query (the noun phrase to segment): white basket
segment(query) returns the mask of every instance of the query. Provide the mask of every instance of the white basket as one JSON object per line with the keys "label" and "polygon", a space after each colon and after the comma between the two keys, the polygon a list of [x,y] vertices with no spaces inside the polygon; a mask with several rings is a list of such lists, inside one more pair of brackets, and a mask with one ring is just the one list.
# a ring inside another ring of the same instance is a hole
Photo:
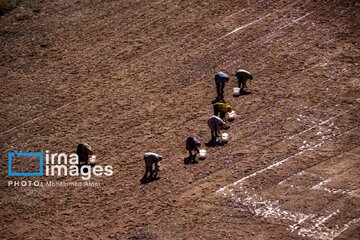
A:
{"label": "white basket", "polygon": [[234,89],[234,95],[240,95],[240,88],[236,87]]}
{"label": "white basket", "polygon": [[233,112],[229,112],[228,115],[228,119],[232,120],[235,119],[236,114],[235,111],[231,111]]}
{"label": "white basket", "polygon": [[96,157],[97,156],[93,155],[89,158],[89,160],[91,164],[95,164],[96,162]]}
{"label": "white basket", "polygon": [[199,150],[199,154],[200,158],[205,158],[206,156],[206,152],[208,152],[204,149],[200,149],[202,150]]}
{"label": "white basket", "polygon": [[228,141],[229,135],[228,133],[222,133],[221,136],[221,138],[223,142],[227,142]]}

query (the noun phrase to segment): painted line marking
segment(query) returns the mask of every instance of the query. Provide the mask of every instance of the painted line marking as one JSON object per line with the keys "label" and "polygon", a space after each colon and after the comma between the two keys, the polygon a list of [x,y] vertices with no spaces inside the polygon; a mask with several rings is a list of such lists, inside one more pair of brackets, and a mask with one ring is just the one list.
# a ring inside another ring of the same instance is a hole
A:
{"label": "painted line marking", "polygon": [[351,190],[337,189],[333,189],[335,188],[329,189],[331,188],[326,187],[326,184],[330,182],[331,180],[331,178],[324,180],[310,188],[310,189],[315,190],[322,190],[331,193],[336,194],[340,193],[340,194],[352,196],[359,197],[359,195],[355,193],[356,191],[357,190],[349,191]]}
{"label": "painted line marking", "polygon": [[252,213],[256,216],[264,219],[269,218],[283,220],[288,220],[295,223],[288,225],[288,230],[291,232],[296,232],[297,235],[304,237],[311,237],[324,240],[332,240],[338,236],[353,224],[359,222],[360,218],[354,219],[344,224],[329,227],[326,226],[326,222],[333,217],[340,214],[340,209],[336,209],[335,211],[326,211],[325,215],[309,213],[305,213],[286,210],[281,208],[278,200],[266,199],[256,194],[246,192],[237,196],[229,191],[230,194],[241,211],[247,211]]}
{"label": "painted line marking", "polygon": [[240,30],[241,30],[258,22],[266,18],[272,14],[267,14],[267,15],[258,19],[254,21],[239,27],[230,32],[219,38],[217,39],[219,40],[226,37],[239,31]]}
{"label": "painted line marking", "polygon": [[338,114],[338,115],[331,117],[328,119],[323,121],[318,124],[316,124],[309,128],[301,132],[291,136],[286,139],[292,139],[297,136],[307,132],[317,127],[324,125],[326,123],[327,123],[335,118],[336,118],[344,114],[345,114],[350,111],[355,109],[356,108],[352,108],[350,109],[349,109],[343,112]]}
{"label": "painted line marking", "polygon": [[[333,133],[334,134],[327,136],[329,137],[321,138],[319,143],[311,145],[308,145],[307,148],[284,159],[281,160],[267,167],[253,173],[238,180],[231,184],[229,184],[223,187],[216,191],[217,193],[226,191],[231,186],[235,186],[240,184],[246,180],[256,176],[257,175],[271,169],[275,168],[280,165],[288,161],[296,156],[303,154],[305,152],[310,151],[321,146],[329,140],[336,136],[340,136],[346,134],[348,131],[342,133],[337,135]],[[356,107],[345,111],[341,113],[322,122],[323,123],[327,122],[350,111],[355,109],[358,107]],[[301,134],[308,131],[309,129],[299,133]],[[310,128],[311,129],[317,126],[319,126],[319,124],[316,125]],[[292,136],[296,136],[300,134],[296,134]],[[291,137],[287,138],[291,140]]]}
{"label": "painted line marking", "polygon": [[305,14],[305,15],[298,18],[294,20],[291,20],[295,23],[296,23],[301,20],[305,18],[309,15],[313,13],[314,12],[312,12]]}
{"label": "painted line marking", "polygon": [[288,220],[295,223],[288,225],[288,230],[291,232],[296,232],[297,235],[304,237],[313,237],[317,239],[327,240],[331,240],[335,238],[345,231],[349,226],[358,222],[360,218],[354,219],[344,224],[329,227],[326,226],[326,222],[333,217],[340,214],[340,208],[330,212],[326,211],[324,215],[319,214],[296,212],[283,209],[281,207],[278,200],[266,199],[254,193],[250,193],[246,192],[237,196],[231,192],[231,196],[241,211],[247,211],[252,213],[256,216],[264,219],[269,218],[283,220]]}
{"label": "painted line marking", "polygon": [[[261,173],[274,168],[280,165],[281,165],[294,157],[302,154],[307,151],[313,150],[315,148],[322,146],[326,141],[327,140],[322,140],[320,143],[310,146],[306,149],[299,152],[288,157],[269,166],[265,168],[253,173],[249,175],[244,177],[237,181],[224,187],[223,187],[216,191],[218,192],[222,192],[226,190],[231,186],[235,186],[245,181],[246,180],[256,176],[257,175]],[[326,139],[328,140],[332,139],[330,138]]]}
{"label": "painted line marking", "polygon": [[[30,123],[34,122],[39,119],[44,117],[45,114],[39,114],[40,116],[34,118],[28,121],[16,126],[6,130],[2,132],[0,132],[0,135],[4,135],[3,134],[13,130],[21,127]],[[69,102],[49,112],[45,115],[50,115],[75,102],[79,102],[78,101],[86,98],[84,97],[81,98],[74,101]]]}

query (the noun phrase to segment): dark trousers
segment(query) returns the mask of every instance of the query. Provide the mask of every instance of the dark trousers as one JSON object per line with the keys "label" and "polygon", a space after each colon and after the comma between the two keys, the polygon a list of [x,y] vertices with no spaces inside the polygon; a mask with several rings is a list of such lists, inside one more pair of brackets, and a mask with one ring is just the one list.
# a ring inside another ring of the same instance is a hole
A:
{"label": "dark trousers", "polygon": [[216,141],[216,139],[219,135],[218,134],[217,127],[215,127],[214,130],[211,130],[211,141]]}
{"label": "dark trousers", "polygon": [[[191,161],[195,161],[196,157],[196,154],[199,153],[199,149],[196,147],[192,147],[191,149],[190,147],[189,154],[189,158]],[[192,154],[192,150],[193,152],[195,149],[195,154]]]}
{"label": "dark trousers", "polygon": [[153,178],[154,176],[154,172],[152,168],[152,166],[150,167],[146,167],[146,170],[142,179],[144,180],[147,179],[148,175],[147,177],[148,173],[150,173],[149,178]]}
{"label": "dark trousers", "polygon": [[89,157],[87,153],[80,153],[79,155],[78,153],[79,160],[79,164],[83,164],[88,165],[88,161]]}
{"label": "dark trousers", "polygon": [[225,82],[222,82],[221,80],[217,80],[215,81],[216,83],[217,97],[219,100],[223,100],[224,98],[224,92]]}
{"label": "dark trousers", "polygon": [[240,89],[240,91],[243,91],[245,86],[245,82],[246,83],[244,78],[242,77],[238,77],[238,86]]}
{"label": "dark trousers", "polygon": [[[143,177],[142,180],[146,180],[149,176],[150,179],[156,178],[157,176],[157,171],[156,173],[153,169],[153,165],[158,163],[156,162],[152,162],[151,165],[149,164],[145,166],[145,172]],[[148,177],[149,172],[150,174]]]}

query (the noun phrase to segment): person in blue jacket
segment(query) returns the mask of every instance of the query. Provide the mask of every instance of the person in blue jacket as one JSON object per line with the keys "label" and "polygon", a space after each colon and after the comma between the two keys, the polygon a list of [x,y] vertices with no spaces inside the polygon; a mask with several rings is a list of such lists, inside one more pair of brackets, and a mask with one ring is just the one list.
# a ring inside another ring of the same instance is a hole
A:
{"label": "person in blue jacket", "polygon": [[225,102],[224,99],[224,91],[225,83],[229,81],[229,75],[221,71],[215,74],[215,79],[217,95],[217,100],[220,101]]}

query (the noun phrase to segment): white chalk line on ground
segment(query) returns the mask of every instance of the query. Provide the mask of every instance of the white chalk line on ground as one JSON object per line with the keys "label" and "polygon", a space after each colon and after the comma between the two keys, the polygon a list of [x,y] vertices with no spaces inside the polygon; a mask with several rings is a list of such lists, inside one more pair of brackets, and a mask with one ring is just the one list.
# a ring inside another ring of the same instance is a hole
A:
{"label": "white chalk line on ground", "polygon": [[325,141],[321,141],[320,143],[313,145],[312,145],[306,149],[292,155],[273,164],[265,168],[251,174],[242,178],[239,180],[233,183],[219,189],[217,192],[222,192],[226,190],[227,190],[227,188],[234,186],[236,186],[242,183],[246,180],[256,176],[259,174],[277,167],[288,161],[296,156],[300,155],[310,150],[312,150],[315,148],[319,147],[325,143]]}
{"label": "white chalk line on ground", "polygon": [[324,222],[333,216],[339,213],[339,209],[338,211],[332,213],[327,216],[329,218],[323,219],[322,219],[318,222],[315,223],[315,224],[308,228],[304,227],[305,228],[299,228],[296,233],[300,236],[307,237],[311,237],[316,239],[325,240],[332,240],[337,237],[346,230],[352,225],[355,224],[360,221],[360,218],[356,218],[346,223],[341,226],[337,225],[334,228],[333,226],[329,228],[324,225]]}
{"label": "white chalk line on ground", "polygon": [[240,30],[241,30],[258,22],[259,22],[264,19],[270,16],[271,16],[271,14],[267,14],[267,15],[256,20],[241,26],[228,33],[223,36],[217,39],[219,40],[230,35],[235,33],[239,31]]}
{"label": "white chalk line on ground", "polygon": [[[217,192],[221,192],[232,186],[234,186],[238,185],[242,183],[246,180],[256,176],[257,175],[268,170],[275,168],[280,165],[288,161],[296,156],[303,154],[303,153],[321,146],[326,142],[336,136],[340,136],[348,132],[349,131],[347,131],[338,135],[334,134],[326,136],[323,136],[320,140],[320,142],[316,144],[312,144],[308,145],[305,149],[296,153],[269,166],[253,173],[240,179],[240,180],[236,181],[233,183],[219,189]],[[320,123],[315,125],[308,129],[312,129],[318,126],[322,123],[329,122],[329,121],[346,113],[357,108],[358,107],[354,107],[343,112]],[[297,136],[301,134],[295,134],[293,136]],[[292,135],[291,137],[286,138],[288,139],[292,139]],[[308,131],[303,131],[302,134]]]}
{"label": "white chalk line on ground", "polygon": [[[305,107],[306,111],[312,111],[316,109],[320,106],[331,101],[327,100],[326,100],[324,101],[319,103],[315,105],[310,107]],[[298,117],[303,117],[302,115],[297,113],[297,114],[294,115],[286,118],[287,119],[283,119],[285,122],[285,120],[288,121],[294,119]],[[263,129],[256,131],[257,132],[251,135],[246,137],[246,139],[251,136],[258,134],[264,131],[268,130],[268,128],[263,128]],[[276,121],[272,126],[272,127],[279,124],[279,123],[282,124],[281,121]],[[263,109],[260,110],[266,110],[272,108],[276,107],[275,106],[271,106]],[[234,132],[238,132],[240,129],[239,130],[236,126]],[[341,96],[348,92],[349,90],[342,94]],[[325,81],[323,82],[328,82],[332,80],[327,80],[329,81]],[[239,116],[235,117],[238,118],[238,117]],[[240,124],[242,123],[241,121]],[[315,123],[314,121],[313,123]],[[288,136],[287,138],[289,138]]]}
{"label": "white chalk line on ground", "polygon": [[[227,190],[222,192],[224,196],[229,197],[229,196],[235,199],[235,204],[241,205],[240,210],[251,212],[258,217],[267,218],[271,218],[283,220],[289,220],[295,223],[288,226],[291,232],[296,232],[299,236],[308,237],[313,237],[317,239],[330,240],[334,239],[347,229],[351,225],[359,221],[360,218],[355,219],[340,226],[339,225],[328,227],[325,224],[326,221],[341,211],[338,209],[326,216],[318,214],[305,213],[290,211],[282,209],[278,200],[273,200],[265,199],[255,194],[251,194],[246,191],[244,193],[234,194],[234,189],[225,189]],[[303,170],[295,175],[302,175],[306,172]],[[338,135],[339,136],[351,131],[352,129]],[[306,228],[301,226],[306,222]]]}
{"label": "white chalk line on ground", "polygon": [[296,23],[305,18],[314,12],[309,12],[311,13],[308,13],[294,20],[291,20],[295,23]]}
{"label": "white chalk line on ground", "polygon": [[[286,178],[277,184],[280,185],[285,184],[289,179],[290,177],[295,176],[299,176],[299,177],[305,174],[305,173],[311,176],[314,176],[320,178],[321,180],[325,180],[317,174],[306,172],[304,171],[306,170],[301,170],[301,171]],[[294,186],[292,185],[291,185],[292,187]]]}
{"label": "white chalk line on ground", "polygon": [[331,178],[328,179],[324,180],[317,184],[312,187],[311,188],[311,189],[316,190],[322,190],[331,193],[336,194],[341,193],[339,194],[347,195],[351,196],[360,197],[360,195],[356,194],[356,190],[351,191],[351,190],[338,189],[326,187],[328,186],[325,185],[331,181]]}
{"label": "white chalk line on ground", "polygon": [[[293,224],[288,225],[288,230],[297,234],[303,237],[311,237],[324,240],[332,240],[338,236],[353,224],[357,223],[360,219],[360,218],[357,218],[345,223],[340,226],[339,225],[328,227],[325,225],[328,220],[334,216],[340,213],[339,209],[323,215],[290,211],[281,208],[278,200],[273,200],[265,199],[256,194],[245,191],[244,196],[236,196],[230,190],[226,195],[230,194],[235,200],[236,207],[241,210],[251,212],[257,217],[279,219],[294,222]],[[307,227],[302,227],[305,223]]]}
{"label": "white chalk line on ground", "polygon": [[[313,68],[326,66],[329,63],[327,62],[323,62],[325,63],[320,63],[316,64],[313,66],[304,70],[303,72],[305,72],[313,69]],[[307,108],[306,107],[306,111],[313,110],[325,103],[328,102],[329,102],[329,100],[325,100],[325,101],[314,106]],[[298,115],[294,115],[294,116],[288,118],[285,120],[290,120],[295,118]],[[320,84],[323,84],[332,81],[332,79],[324,81]],[[262,108],[261,110],[265,110],[275,107],[273,106],[269,106],[271,107]],[[291,79],[296,76],[303,73],[299,73],[290,77],[289,79]],[[256,133],[258,133],[263,131],[267,129],[263,129],[260,131]],[[306,93],[310,91],[305,92]],[[257,108],[256,112],[258,110]]]}
{"label": "white chalk line on ground", "polygon": [[[343,112],[338,114],[335,116],[329,118],[329,119],[319,122],[321,123],[316,124],[305,130],[301,132],[291,136],[286,139],[292,139],[317,127],[321,126],[338,117],[344,114],[345,114],[350,111],[355,109],[356,108],[352,108],[350,109],[349,109]],[[358,102],[360,102],[360,98],[359,98],[355,100]],[[328,101],[324,101],[323,103],[327,102]],[[320,104],[316,105],[316,106],[320,106],[318,105]],[[315,108],[316,107],[312,108],[315,109]]]}
{"label": "white chalk line on ground", "polygon": [[[307,173],[320,179],[320,182],[308,189],[314,190],[318,190],[325,191],[332,194],[339,194],[346,195],[354,197],[360,197],[357,190],[349,190],[338,188],[330,188],[325,185],[331,181],[331,178],[325,179],[325,180],[318,175],[313,173]],[[277,184],[277,185],[281,185],[286,184],[286,183],[290,177],[295,176],[303,176],[301,175],[305,174],[305,170],[302,170],[302,171],[287,178]],[[296,185],[296,186],[292,184],[288,184],[287,183],[288,187],[298,189],[304,189],[304,187]]]}
{"label": "white chalk line on ground", "polygon": [[[226,37],[241,30],[258,22],[259,22],[264,19],[274,14],[273,12],[272,14],[268,14],[263,17],[262,17],[247,24],[241,26],[228,33],[223,36],[222,36],[211,42],[209,43],[212,43],[222,39],[225,37]],[[288,5],[294,5],[301,1],[295,1]],[[268,36],[269,34],[266,34],[266,35],[258,39],[259,40],[263,38],[264,37]],[[280,29],[276,29],[276,31],[282,29],[281,27]],[[289,24],[285,24],[284,27],[285,27]],[[256,42],[258,40],[256,40],[252,42]],[[275,12],[276,13],[277,13],[276,9]],[[291,25],[292,25],[291,21],[290,24]],[[251,44],[250,42],[249,46]],[[290,12],[291,14],[291,9]],[[271,34],[273,33],[269,33]]]}
{"label": "white chalk line on ground", "polygon": [[224,18],[224,22],[225,21],[230,18],[231,18],[235,15],[246,10],[248,8],[244,8],[240,10]]}
{"label": "white chalk line on ground", "polygon": [[[339,227],[339,226],[328,228],[324,224],[328,219],[340,212],[340,210],[337,210],[327,216],[320,216],[313,214],[308,214],[283,210],[282,210],[277,200],[265,200],[256,195],[248,195],[246,191],[244,199],[235,195],[230,187],[240,184],[239,188],[242,189],[241,184],[240,183],[265,171],[276,167],[282,164],[292,158],[305,152],[321,146],[326,142],[334,137],[343,135],[352,130],[354,128],[339,134],[338,135],[334,134],[325,138],[321,138],[319,143],[310,145],[305,149],[265,168],[241,179],[218,190],[217,193],[221,193],[225,196],[231,195],[231,197],[235,198],[236,202],[241,204],[247,208],[245,210],[252,212],[257,216],[265,218],[273,218],[293,221],[296,224],[289,225],[289,230],[292,232],[296,231],[297,234],[304,237],[312,237],[325,240],[331,240],[338,236],[343,232],[351,225],[360,220],[358,219],[353,220]],[[354,109],[352,108],[311,127],[311,130],[317,126],[320,126]],[[302,227],[302,223],[311,221],[310,227]],[[299,175],[305,174],[304,171],[300,171]],[[301,133],[307,132],[306,130]],[[293,139],[289,137],[288,139]]]}
{"label": "white chalk line on ground", "polygon": [[[40,114],[40,116],[34,118],[21,124],[8,129],[0,133],[0,135],[2,135],[8,132],[21,127],[30,123],[34,122],[39,119],[44,117],[45,114]],[[71,101],[51,111],[47,114],[45,115],[48,115],[56,112],[75,102],[79,101],[85,98],[86,97],[83,97],[74,101]]]}
{"label": "white chalk line on ground", "polygon": [[286,139],[292,139],[309,131],[317,127],[321,126],[338,117],[345,114],[350,111],[355,109],[356,108],[351,108],[353,109],[350,109],[336,115],[337,116],[330,117],[330,118],[319,123],[314,125],[307,129],[301,132],[291,136]]}
{"label": "white chalk line on ground", "polygon": [[[143,55],[143,57],[148,56],[160,50],[173,44],[173,41],[172,43],[168,43],[158,48]],[[245,8],[244,8],[228,16],[223,19],[225,21],[238,13],[243,11],[247,9]],[[256,23],[256,22],[260,21],[260,19],[258,19],[250,23],[244,25],[237,30],[237,31]],[[215,42],[225,37],[226,36],[222,36],[209,42],[208,45],[210,45]],[[295,24],[290,20],[290,24],[286,24],[281,28],[275,30],[280,30],[284,27]],[[273,32],[268,34],[252,42],[256,42],[265,37],[274,33],[276,32]],[[183,37],[182,42],[187,37],[194,34],[195,33],[189,33]],[[294,5],[301,1],[297,1],[290,4],[288,5]],[[273,14],[267,14],[267,15],[261,18],[261,20],[266,17],[267,17]],[[236,30],[235,28],[234,32]],[[230,33],[227,34],[230,35]],[[252,43],[248,44],[249,45]]]}
{"label": "white chalk line on ground", "polygon": [[[243,189],[241,183],[248,179],[257,175],[258,174],[270,169],[277,167],[290,159],[307,151],[319,147],[328,141],[335,137],[342,136],[355,128],[352,128],[339,134],[333,134],[324,138],[321,138],[319,143],[310,145],[305,149],[265,168],[243,178],[218,190],[217,193],[221,193],[225,196],[229,196],[235,199],[235,204],[240,204],[244,211],[250,211],[255,215],[264,218],[271,218],[285,220],[289,220],[296,223],[288,226],[291,232],[296,232],[299,236],[308,237],[325,240],[332,240],[338,236],[353,224],[358,222],[360,218],[354,219],[339,226],[339,225],[328,227],[325,224],[330,218],[340,213],[340,210],[338,209],[325,216],[317,214],[309,214],[284,210],[281,207],[278,200],[271,200],[263,199],[262,197],[255,194],[248,194],[248,192],[242,193],[235,195],[233,187],[240,184],[239,189]],[[317,125],[323,124],[356,108],[352,108],[326,120]],[[314,186],[313,189],[318,189],[330,180],[326,180],[321,183]],[[304,174],[304,170],[295,174],[300,176]],[[334,192],[337,193],[348,193],[345,190]]]}

